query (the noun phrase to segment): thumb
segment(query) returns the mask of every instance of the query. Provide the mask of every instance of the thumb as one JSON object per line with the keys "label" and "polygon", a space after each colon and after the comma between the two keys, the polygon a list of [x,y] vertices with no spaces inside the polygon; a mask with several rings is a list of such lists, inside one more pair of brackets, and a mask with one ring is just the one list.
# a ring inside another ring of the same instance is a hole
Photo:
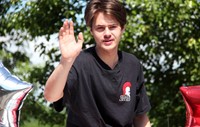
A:
{"label": "thumb", "polygon": [[83,34],[81,31],[78,35],[78,43],[83,44],[84,41]]}

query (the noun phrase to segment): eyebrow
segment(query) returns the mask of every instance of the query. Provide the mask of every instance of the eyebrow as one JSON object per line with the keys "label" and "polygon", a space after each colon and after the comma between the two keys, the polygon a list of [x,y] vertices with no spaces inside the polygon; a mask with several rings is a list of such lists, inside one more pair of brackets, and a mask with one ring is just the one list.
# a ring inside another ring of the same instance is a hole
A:
{"label": "eyebrow", "polygon": [[[111,25],[107,25],[110,26],[117,26],[119,24],[109,24]],[[98,26],[102,27],[100,26],[107,26],[105,25],[95,25],[95,27],[100,27]]]}

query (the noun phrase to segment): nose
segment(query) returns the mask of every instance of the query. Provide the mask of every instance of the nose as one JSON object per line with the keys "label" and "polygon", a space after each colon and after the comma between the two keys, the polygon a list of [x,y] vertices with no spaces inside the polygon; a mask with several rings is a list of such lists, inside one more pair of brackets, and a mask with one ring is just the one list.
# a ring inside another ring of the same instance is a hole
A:
{"label": "nose", "polygon": [[104,34],[105,39],[106,38],[110,38],[111,36],[111,32],[108,27],[107,29],[106,27]]}

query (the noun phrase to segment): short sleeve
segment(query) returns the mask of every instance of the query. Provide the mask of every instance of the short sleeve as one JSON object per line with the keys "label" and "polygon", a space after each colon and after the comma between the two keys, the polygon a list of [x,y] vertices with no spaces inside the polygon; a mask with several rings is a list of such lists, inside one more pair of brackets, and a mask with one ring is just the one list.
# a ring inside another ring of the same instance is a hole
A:
{"label": "short sleeve", "polygon": [[59,99],[58,101],[54,102],[53,101],[53,105],[54,109],[58,112],[61,112],[62,111],[64,107],[63,102],[63,98]]}
{"label": "short sleeve", "polygon": [[139,74],[137,80],[138,84],[136,94],[136,115],[138,115],[146,113],[151,109],[151,107],[148,97],[146,93],[146,89],[144,83],[144,78],[142,65],[140,64],[139,70]]}
{"label": "short sleeve", "polygon": [[77,87],[77,72],[74,66],[71,67],[73,68],[71,68],[69,73],[68,76],[66,84],[64,90],[63,102],[64,104],[68,104],[72,103],[72,101],[75,95]]}

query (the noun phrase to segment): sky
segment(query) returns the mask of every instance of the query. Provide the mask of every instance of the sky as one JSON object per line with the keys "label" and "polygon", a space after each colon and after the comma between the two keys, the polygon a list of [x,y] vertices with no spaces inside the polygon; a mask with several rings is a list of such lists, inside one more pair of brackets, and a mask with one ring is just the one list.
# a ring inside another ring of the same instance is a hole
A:
{"label": "sky", "polygon": [[[27,54],[27,55],[30,59],[31,63],[33,63],[35,65],[41,64],[42,65],[48,58],[48,57],[44,55],[40,56],[40,52],[39,50],[35,50],[35,48],[36,46],[41,44],[42,42],[46,48],[46,50],[51,50],[53,48],[59,48],[59,43],[57,38],[58,34],[54,34],[52,35],[51,36],[51,37],[49,41],[48,42],[44,36],[35,38],[35,40],[31,41],[24,41],[23,43],[23,47],[21,48],[16,46],[15,43],[15,42],[9,44],[12,44],[7,47],[11,52],[17,52],[15,51],[20,50],[26,54]],[[3,37],[1,36],[0,35],[0,40],[4,42],[6,42],[10,41],[9,35]]]}
{"label": "sky", "polygon": [[29,58],[31,59],[30,60],[33,64],[37,65],[38,64],[42,64],[49,58],[45,56],[44,55],[40,56],[40,51],[36,50],[35,52],[35,49],[36,45],[40,45],[42,42],[46,48],[46,50],[51,50],[53,48],[59,48],[59,43],[57,38],[58,34],[54,34],[52,35],[51,35],[50,39],[48,42],[44,36],[42,37],[37,37],[35,41],[29,42],[30,45],[28,50],[27,51],[29,56],[33,56]]}

